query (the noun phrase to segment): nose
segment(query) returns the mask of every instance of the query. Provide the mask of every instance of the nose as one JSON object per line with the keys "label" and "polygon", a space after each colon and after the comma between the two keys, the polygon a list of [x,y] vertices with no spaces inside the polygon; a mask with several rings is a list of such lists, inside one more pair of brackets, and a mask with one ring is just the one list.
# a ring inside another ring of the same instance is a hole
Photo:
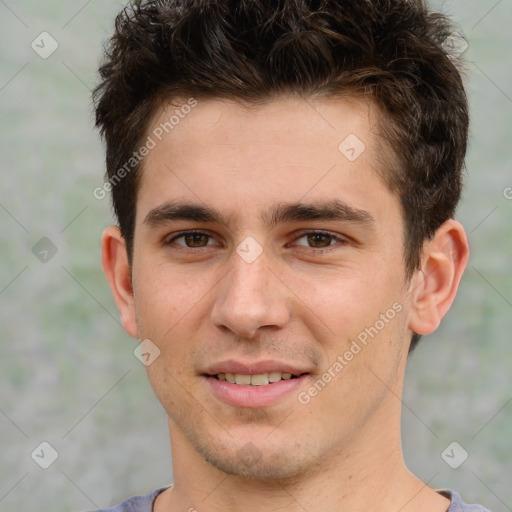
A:
{"label": "nose", "polygon": [[284,327],[290,318],[290,303],[287,296],[287,289],[269,266],[269,262],[264,253],[255,261],[250,263],[246,261],[234,252],[229,260],[230,267],[229,271],[219,284],[217,295],[211,314],[211,319],[215,326],[221,329],[230,331],[237,336],[248,339],[252,338],[263,328],[271,328],[276,329]]}

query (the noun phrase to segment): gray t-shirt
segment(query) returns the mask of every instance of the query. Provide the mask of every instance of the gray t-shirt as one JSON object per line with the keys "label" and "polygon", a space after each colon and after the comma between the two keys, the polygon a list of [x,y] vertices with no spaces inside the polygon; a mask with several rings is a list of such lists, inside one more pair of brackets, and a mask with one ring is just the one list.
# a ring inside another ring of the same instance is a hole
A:
{"label": "gray t-shirt", "polygon": [[[159,494],[163,492],[166,489],[160,489],[143,496],[136,496],[129,499],[119,505],[110,508],[98,510],[94,512],[152,512],[154,502]],[[441,490],[439,493],[451,500],[451,504],[447,512],[489,512],[489,510],[479,505],[469,504],[464,503],[461,498],[456,492]]]}

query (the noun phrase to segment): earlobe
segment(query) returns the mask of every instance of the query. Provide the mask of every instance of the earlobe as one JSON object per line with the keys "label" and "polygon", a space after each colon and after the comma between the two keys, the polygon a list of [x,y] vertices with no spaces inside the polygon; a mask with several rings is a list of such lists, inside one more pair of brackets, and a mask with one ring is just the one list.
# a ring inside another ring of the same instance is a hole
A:
{"label": "earlobe", "polygon": [[422,266],[413,280],[414,288],[411,292],[412,296],[411,310],[409,320],[409,329],[418,334],[424,335],[429,334],[437,329],[442,319],[451,306],[455,298],[459,284],[469,257],[469,248],[467,238],[463,226],[457,221],[450,219],[439,228],[433,238],[425,244],[422,257]]}
{"label": "earlobe", "polygon": [[135,338],[139,336],[136,321],[134,299],[131,278],[131,270],[128,258],[125,241],[121,234],[120,229],[116,226],[109,226],[103,231],[102,238],[102,267],[108,281],[118,309],[120,313],[122,324],[128,334]]}

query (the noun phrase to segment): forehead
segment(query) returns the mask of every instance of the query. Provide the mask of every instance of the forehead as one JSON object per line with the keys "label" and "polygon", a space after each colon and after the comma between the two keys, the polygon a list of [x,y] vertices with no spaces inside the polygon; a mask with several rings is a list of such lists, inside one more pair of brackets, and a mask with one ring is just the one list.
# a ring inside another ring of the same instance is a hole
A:
{"label": "forehead", "polygon": [[387,190],[379,174],[383,170],[377,126],[380,113],[372,102],[351,98],[304,98],[293,96],[284,96],[256,105],[221,99],[191,100],[186,98],[160,109],[154,116],[147,133],[154,146],[144,160],[138,198],[137,216],[139,220],[152,208],[171,199],[206,203],[218,209],[232,208],[231,213],[240,214],[258,206],[270,207],[272,203],[297,202],[306,198],[310,202],[342,199],[348,204],[382,201],[379,195],[386,195],[386,201],[398,201]]}
{"label": "forehead", "polygon": [[[180,98],[157,109],[149,125],[148,134],[153,135],[159,143],[162,139],[172,139],[177,146],[184,142],[198,145],[228,144],[274,143],[292,137],[298,145],[305,140],[310,142],[312,137],[320,136],[326,145],[331,144],[337,149],[340,137],[352,130],[362,138],[377,136],[378,107],[374,101],[353,96],[335,97],[306,97],[284,94],[277,97],[253,103],[217,98],[196,99],[192,98]],[[205,135],[209,136],[208,140],[203,139]]]}

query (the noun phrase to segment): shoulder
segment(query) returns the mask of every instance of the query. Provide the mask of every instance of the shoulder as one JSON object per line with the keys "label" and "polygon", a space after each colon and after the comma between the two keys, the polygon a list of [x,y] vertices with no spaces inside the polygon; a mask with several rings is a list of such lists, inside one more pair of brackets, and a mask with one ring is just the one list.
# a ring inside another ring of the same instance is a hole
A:
{"label": "shoulder", "polygon": [[451,500],[451,504],[447,512],[490,512],[489,510],[480,505],[472,504],[468,504],[464,503],[461,497],[458,493],[452,491],[442,490],[439,493]]}
{"label": "shoulder", "polygon": [[94,512],[152,512],[154,502],[160,493],[161,494],[165,489],[164,487],[163,489],[159,489],[145,495],[137,496],[132,497],[120,504],[109,508],[101,509]]}

